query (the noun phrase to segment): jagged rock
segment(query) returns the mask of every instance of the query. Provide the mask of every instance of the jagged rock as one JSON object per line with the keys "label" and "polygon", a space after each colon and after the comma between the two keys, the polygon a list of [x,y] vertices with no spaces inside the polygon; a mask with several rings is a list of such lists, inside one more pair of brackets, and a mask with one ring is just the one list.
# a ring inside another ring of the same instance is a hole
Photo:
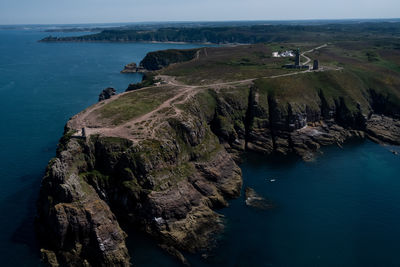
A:
{"label": "jagged rock", "polygon": [[98,102],[99,100],[99,102],[104,100],[109,99],[114,95],[116,95],[116,90],[113,88],[109,87],[105,89],[100,93],[99,98]]}
{"label": "jagged rock", "polygon": [[[171,140],[148,140],[134,145],[129,140],[94,136],[82,142],[77,139],[64,139],[63,149],[49,165],[47,175],[43,180],[38,207],[38,232],[42,242],[42,247],[48,251],[43,258],[53,262],[54,255],[58,262],[67,266],[80,265],[86,262],[93,266],[102,266],[106,263],[110,266],[123,266],[129,263],[129,258],[124,241],[126,235],[119,227],[113,212],[117,213],[120,218],[139,226],[145,231],[156,238],[160,243],[179,250],[196,251],[208,248],[210,243],[223,228],[220,216],[213,209],[227,206],[227,200],[239,196],[242,182],[240,169],[216,138],[210,138],[211,132],[210,127],[199,119],[182,122],[170,122],[171,131],[175,131],[176,136],[170,136]],[[52,229],[48,234],[44,229]]]}
{"label": "jagged rock", "polygon": [[400,145],[400,120],[395,119],[384,116],[376,115],[372,115],[372,117],[367,121],[367,125],[366,130],[367,134],[374,139],[383,140],[381,141],[387,142],[391,144]]}
{"label": "jagged rock", "polygon": [[42,258],[52,266],[129,266],[129,255],[124,242],[126,235],[119,226],[114,215],[107,204],[99,198],[94,189],[83,179],[80,173],[88,168],[87,164],[84,159],[82,148],[76,139],[71,139],[57,158],[51,161],[47,169],[46,174],[42,182],[38,204],[37,230],[42,250]]}

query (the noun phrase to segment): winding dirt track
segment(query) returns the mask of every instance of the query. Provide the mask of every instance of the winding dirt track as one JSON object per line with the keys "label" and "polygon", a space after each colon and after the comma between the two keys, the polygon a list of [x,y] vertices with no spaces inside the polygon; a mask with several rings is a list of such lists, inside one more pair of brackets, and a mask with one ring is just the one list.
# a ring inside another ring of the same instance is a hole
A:
{"label": "winding dirt track", "polygon": [[304,52],[300,55],[306,59],[306,61],[307,62],[303,63],[303,65],[307,65],[311,60],[309,57],[305,56],[306,53],[310,53],[320,49],[328,46],[328,44],[325,44],[320,46]]}
{"label": "winding dirt track", "polygon": [[[98,118],[93,113],[104,105],[117,99],[127,94],[145,90],[152,87],[148,87],[129,92],[125,92],[112,97],[112,98],[101,102],[92,106],[73,117],[68,123],[69,127],[77,131],[74,136],[82,136],[81,128],[85,128],[85,132],[86,136],[97,134],[107,136],[112,136],[124,138],[137,142],[147,138],[156,138],[157,131],[162,128],[169,118],[182,116],[182,110],[177,107],[178,104],[182,104],[186,102],[200,91],[210,88],[218,89],[225,86],[236,85],[243,85],[250,84],[255,80],[260,78],[254,78],[237,81],[216,83],[205,85],[187,85],[180,82],[171,76],[159,75],[158,77],[164,84],[173,86],[178,91],[176,95],[168,99],[159,106],[150,112],[137,117],[117,126],[101,126],[97,122]],[[305,71],[301,71],[278,75],[268,76],[261,78],[271,79],[296,75],[313,72],[311,69]],[[327,43],[323,45],[302,53],[301,56],[307,59],[306,64],[312,60],[304,54],[326,47]],[[317,71],[340,70],[343,68],[325,68]],[[198,60],[201,49],[199,50],[194,60]]]}

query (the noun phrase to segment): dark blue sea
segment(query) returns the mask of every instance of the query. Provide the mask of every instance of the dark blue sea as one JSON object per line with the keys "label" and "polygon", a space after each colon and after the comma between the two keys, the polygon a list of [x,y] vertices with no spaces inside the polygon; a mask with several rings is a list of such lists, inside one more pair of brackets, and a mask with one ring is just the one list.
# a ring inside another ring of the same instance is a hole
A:
{"label": "dark blue sea", "polygon": [[[329,147],[313,162],[306,163],[294,157],[268,157],[252,154],[246,155],[241,166],[244,174],[244,187],[251,186],[260,194],[274,203],[275,209],[262,211],[247,207],[243,196],[231,202],[230,207],[218,211],[225,216],[226,232],[219,238],[218,246],[211,251],[206,260],[196,255],[188,256],[195,266],[400,266],[400,157],[392,154],[389,147],[385,147],[369,142],[354,141],[346,144],[343,148]],[[96,103],[98,95],[102,89],[112,86],[122,93],[130,83],[140,81],[141,76],[137,74],[124,75],[119,73],[125,64],[139,61],[150,51],[172,48],[190,48],[198,45],[158,44],[72,43],[38,43],[37,40],[49,35],[34,28],[23,30],[0,30],[0,266],[40,266],[33,228],[35,205],[41,179],[48,161],[54,156],[57,143],[62,134],[64,125],[70,117],[90,105]],[[177,266],[176,262],[163,252],[149,239],[139,233],[131,232],[128,244],[135,266]]]}

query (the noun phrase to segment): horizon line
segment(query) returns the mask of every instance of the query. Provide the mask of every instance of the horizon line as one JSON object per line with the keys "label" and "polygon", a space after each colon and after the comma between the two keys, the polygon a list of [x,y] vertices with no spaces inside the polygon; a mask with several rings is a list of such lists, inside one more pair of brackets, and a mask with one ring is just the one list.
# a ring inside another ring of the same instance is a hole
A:
{"label": "horizon line", "polygon": [[151,24],[174,23],[178,24],[181,23],[212,23],[235,22],[296,22],[319,21],[360,21],[381,20],[385,21],[386,20],[399,20],[400,23],[400,17],[396,18],[335,18],[313,19],[284,19],[280,20],[276,19],[269,19],[241,20],[192,20],[194,21],[188,20],[177,20],[155,21],[133,21],[127,22],[129,21],[113,22],[96,22],[74,23],[28,23],[6,24],[0,24],[0,26],[44,26],[67,25],[84,25],[119,24]]}

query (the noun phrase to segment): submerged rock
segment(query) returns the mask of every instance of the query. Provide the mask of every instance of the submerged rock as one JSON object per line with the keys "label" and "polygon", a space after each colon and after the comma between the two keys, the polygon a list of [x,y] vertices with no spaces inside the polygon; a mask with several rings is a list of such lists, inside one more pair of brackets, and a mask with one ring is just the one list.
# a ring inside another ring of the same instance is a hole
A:
{"label": "submerged rock", "polygon": [[246,200],[245,201],[246,205],[251,207],[263,210],[271,209],[275,207],[270,201],[264,198],[257,194],[255,190],[253,188],[247,187],[245,190],[245,196]]}

